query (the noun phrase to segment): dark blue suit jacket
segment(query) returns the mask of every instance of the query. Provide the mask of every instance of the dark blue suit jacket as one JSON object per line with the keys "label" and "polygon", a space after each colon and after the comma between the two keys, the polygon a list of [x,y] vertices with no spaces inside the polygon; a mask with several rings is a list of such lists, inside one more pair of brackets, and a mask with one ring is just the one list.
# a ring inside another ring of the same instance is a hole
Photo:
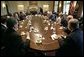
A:
{"label": "dark blue suit jacket", "polygon": [[73,30],[67,37],[64,41],[63,47],[62,45],[60,48],[59,50],[58,48],[57,56],[83,56],[83,33],[80,29],[76,28],[78,29]]}

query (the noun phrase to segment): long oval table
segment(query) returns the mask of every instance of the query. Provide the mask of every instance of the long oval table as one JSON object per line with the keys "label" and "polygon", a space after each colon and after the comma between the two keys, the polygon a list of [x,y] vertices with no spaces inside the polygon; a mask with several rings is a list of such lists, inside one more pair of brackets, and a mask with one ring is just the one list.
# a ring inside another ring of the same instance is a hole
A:
{"label": "long oval table", "polygon": [[[44,23],[44,21],[46,18],[43,18],[42,16],[31,16],[31,19],[29,19],[30,17],[28,17],[28,19],[19,22],[20,25],[19,25],[20,27],[19,27],[19,30],[18,31],[21,34],[21,32],[24,32],[24,35],[22,35],[22,38],[25,41],[27,37],[27,34],[29,36],[30,39],[30,48],[35,49],[35,50],[40,50],[40,51],[51,51],[51,50],[55,50],[57,49],[60,48],[60,46],[58,41],[58,39],[52,40],[51,36],[53,34],[53,30],[51,30],[51,27],[53,25],[54,28],[56,29],[54,31],[57,35],[65,35],[64,31],[62,29],[59,29],[60,28],[60,25],[55,22],[54,23],[51,21],[48,18],[47,21]],[[37,43],[36,42],[39,37],[36,34],[40,34],[42,38],[43,37],[44,39],[42,40],[42,43],[39,44]],[[37,29],[38,30],[38,32],[34,32],[34,31],[32,31],[30,32],[30,26],[33,26],[34,29],[32,30]],[[44,30],[45,27],[48,27],[48,30]],[[29,25],[29,20],[31,20],[31,25]],[[49,26],[47,22],[50,22],[50,25]],[[21,26],[23,26],[21,27]],[[21,25],[21,26],[20,26]]]}

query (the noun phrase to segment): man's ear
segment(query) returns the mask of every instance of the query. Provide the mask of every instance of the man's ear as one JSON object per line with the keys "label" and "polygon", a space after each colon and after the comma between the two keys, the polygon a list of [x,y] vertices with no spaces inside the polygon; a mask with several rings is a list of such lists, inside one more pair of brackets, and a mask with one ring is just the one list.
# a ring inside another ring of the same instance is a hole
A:
{"label": "man's ear", "polygon": [[14,25],[13,28],[16,28],[16,25]]}
{"label": "man's ear", "polygon": [[15,28],[15,25],[12,27]]}

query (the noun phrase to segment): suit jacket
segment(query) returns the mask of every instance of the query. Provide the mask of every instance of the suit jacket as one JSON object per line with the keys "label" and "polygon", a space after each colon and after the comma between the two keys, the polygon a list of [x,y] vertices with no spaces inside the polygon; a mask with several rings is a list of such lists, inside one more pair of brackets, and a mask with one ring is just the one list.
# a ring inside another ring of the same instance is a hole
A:
{"label": "suit jacket", "polygon": [[51,19],[52,21],[56,21],[56,16],[57,15],[53,14],[48,18]]}
{"label": "suit jacket", "polygon": [[60,47],[60,49],[58,49],[57,56],[83,56],[83,33],[80,29],[76,29],[72,31],[67,37],[64,41],[64,42],[63,46]]}
{"label": "suit jacket", "polygon": [[4,41],[5,51],[5,55],[8,56],[19,56],[24,54],[24,52],[22,50],[24,46],[23,42],[20,35],[15,31],[16,30],[10,29],[8,28],[5,33],[4,37]]}
{"label": "suit jacket", "polygon": [[68,35],[72,32],[66,27],[64,29],[63,27],[63,31],[68,34],[66,35]]}
{"label": "suit jacket", "polygon": [[1,35],[5,32],[7,28],[3,25],[1,23],[0,26],[0,31]]}
{"label": "suit jacket", "polygon": [[1,47],[3,44],[3,37],[4,33],[6,30],[7,29],[4,25],[0,24],[0,32],[1,38],[0,36]]}
{"label": "suit jacket", "polygon": [[62,19],[61,21],[61,25],[65,27],[67,27],[68,23],[66,20],[67,19]]}
{"label": "suit jacket", "polygon": [[40,8],[40,11],[43,15],[43,10],[44,9]]}
{"label": "suit jacket", "polygon": [[22,14],[19,15],[20,20],[22,20],[26,19],[26,15]]}

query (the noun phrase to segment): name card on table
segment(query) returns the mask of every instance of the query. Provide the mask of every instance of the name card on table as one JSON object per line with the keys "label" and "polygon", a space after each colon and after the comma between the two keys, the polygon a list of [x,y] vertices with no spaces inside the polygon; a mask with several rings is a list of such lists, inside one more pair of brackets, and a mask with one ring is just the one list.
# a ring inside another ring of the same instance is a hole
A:
{"label": "name card on table", "polygon": [[57,35],[56,34],[52,34],[51,36],[52,40],[58,39]]}

